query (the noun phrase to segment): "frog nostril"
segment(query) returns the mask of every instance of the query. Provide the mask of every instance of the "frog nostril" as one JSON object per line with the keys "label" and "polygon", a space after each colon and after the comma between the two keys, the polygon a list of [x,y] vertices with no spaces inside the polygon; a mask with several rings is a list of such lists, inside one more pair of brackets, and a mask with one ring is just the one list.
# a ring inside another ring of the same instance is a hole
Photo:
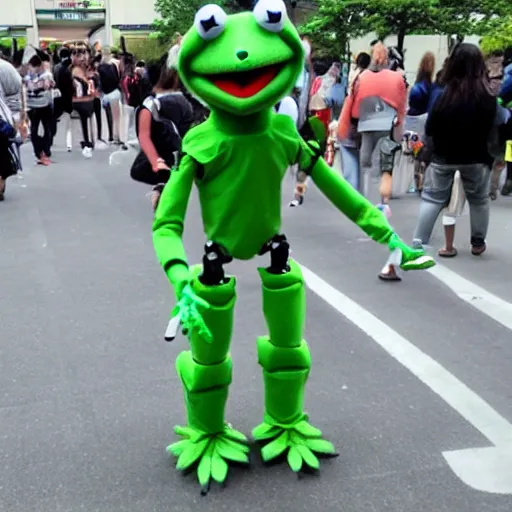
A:
{"label": "frog nostril", "polygon": [[236,52],[238,59],[242,61],[247,59],[248,57],[248,52],[243,50],[240,50]]}

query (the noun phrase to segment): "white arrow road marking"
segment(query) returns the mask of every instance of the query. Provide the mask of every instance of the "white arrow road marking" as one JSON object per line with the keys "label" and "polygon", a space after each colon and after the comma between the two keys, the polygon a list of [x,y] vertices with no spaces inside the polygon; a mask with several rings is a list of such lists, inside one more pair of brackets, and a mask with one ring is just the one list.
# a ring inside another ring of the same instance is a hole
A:
{"label": "white arrow road marking", "polygon": [[389,354],[399,362],[446,402],[495,446],[491,447],[444,452],[443,455],[451,468],[460,479],[469,486],[483,492],[506,494],[512,494],[512,425],[486,402],[437,362],[357,303],[334,288],[309,269],[302,267],[304,278],[309,288],[321,298],[333,307],[377,343]]}
{"label": "white arrow road marking", "polygon": [[457,296],[499,323],[512,330],[512,304],[502,299],[447,268],[438,264],[427,271],[453,291]]}

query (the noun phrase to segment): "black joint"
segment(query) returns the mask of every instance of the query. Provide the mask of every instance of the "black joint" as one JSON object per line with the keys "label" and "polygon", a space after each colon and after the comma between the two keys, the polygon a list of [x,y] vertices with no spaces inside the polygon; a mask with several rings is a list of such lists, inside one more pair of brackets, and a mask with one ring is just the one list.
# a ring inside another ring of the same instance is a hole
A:
{"label": "black joint", "polygon": [[167,273],[169,270],[171,268],[176,265],[180,265],[180,264],[185,266],[188,267],[188,264],[184,261],[180,259],[171,259],[173,260],[169,260],[163,267],[165,272]]}
{"label": "black joint", "polygon": [[203,257],[203,272],[199,279],[203,285],[213,286],[225,283],[225,275],[223,265],[229,263],[233,260],[232,256],[221,246],[214,242],[210,241],[205,244],[205,253]]}
{"label": "black joint", "polygon": [[283,234],[279,234],[274,236],[271,240],[264,245],[260,251],[260,256],[270,251],[271,265],[267,269],[268,272],[274,274],[284,274],[290,272],[290,265],[289,267],[288,262],[290,251],[290,246],[285,235]]}

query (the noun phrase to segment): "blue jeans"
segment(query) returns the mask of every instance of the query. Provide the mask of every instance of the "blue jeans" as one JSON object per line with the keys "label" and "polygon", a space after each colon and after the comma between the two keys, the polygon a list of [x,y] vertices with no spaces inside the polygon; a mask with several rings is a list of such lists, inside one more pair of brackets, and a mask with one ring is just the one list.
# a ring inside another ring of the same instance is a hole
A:
{"label": "blue jeans", "polygon": [[443,165],[432,163],[426,170],[419,215],[413,238],[413,246],[428,244],[437,218],[443,209],[449,204],[451,195],[455,171],[460,170],[463,186],[470,210],[471,246],[480,246],[484,245],[489,223],[490,209],[489,189],[490,185],[490,170],[485,164],[459,165]]}
{"label": "blue jeans", "polygon": [[360,181],[359,149],[355,147],[344,146],[340,144],[340,149],[342,166],[342,170],[344,178],[350,183],[355,190],[359,191]]}

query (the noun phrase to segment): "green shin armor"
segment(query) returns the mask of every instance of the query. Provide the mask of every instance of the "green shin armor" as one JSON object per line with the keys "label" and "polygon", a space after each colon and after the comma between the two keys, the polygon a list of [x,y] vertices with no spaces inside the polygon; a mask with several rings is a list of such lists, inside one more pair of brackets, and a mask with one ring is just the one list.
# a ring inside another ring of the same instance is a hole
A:
{"label": "green shin armor", "polygon": [[311,365],[310,353],[306,342],[302,339],[305,316],[305,286],[300,268],[294,261],[290,261],[290,272],[280,275],[271,274],[265,269],[259,269],[263,287],[263,309],[271,337],[258,338],[258,362],[262,366],[265,386],[265,409],[264,422],[253,430],[253,437],[260,442],[268,442],[262,449],[262,457],[264,461],[269,461],[287,453],[288,464],[295,471],[300,471],[305,464],[313,469],[319,469],[319,462],[314,452],[327,455],[335,455],[335,450],[332,444],[322,439],[322,433],[308,423],[308,418],[303,409],[305,385]]}
{"label": "green shin armor", "polygon": [[247,440],[245,436],[225,423],[224,414],[232,372],[232,362],[228,354],[231,340],[236,293],[235,288],[236,282],[233,277],[225,284],[213,287],[204,286],[198,279],[198,269],[192,269],[192,287],[195,293],[211,305],[203,314],[205,322],[212,335],[212,340],[209,344],[196,332],[190,332],[190,351],[182,352],[177,358],[176,367],[184,388],[188,425],[184,427],[175,427],[176,433],[181,436],[182,440],[169,446],[168,452],[177,457],[177,469],[186,470],[197,464],[197,474],[199,482],[205,493],[212,479],[220,483],[225,481],[228,471],[228,462],[249,463]]}

